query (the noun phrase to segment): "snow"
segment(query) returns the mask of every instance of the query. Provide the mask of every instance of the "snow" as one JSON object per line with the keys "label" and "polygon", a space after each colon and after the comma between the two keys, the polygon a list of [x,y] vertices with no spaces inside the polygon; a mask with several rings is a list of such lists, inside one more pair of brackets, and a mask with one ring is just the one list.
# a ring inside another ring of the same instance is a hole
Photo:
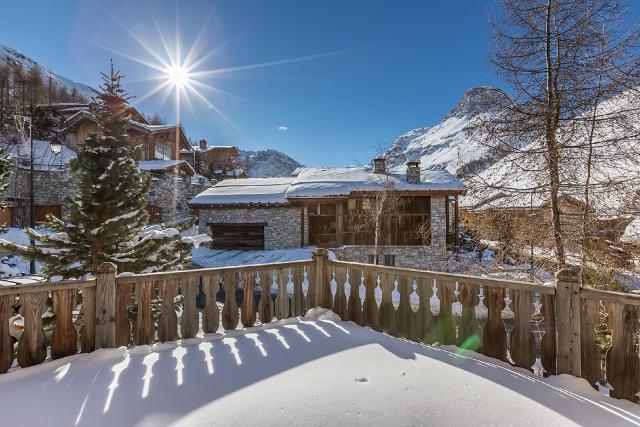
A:
{"label": "snow", "polygon": [[464,184],[445,170],[424,171],[421,176],[422,182],[418,184],[411,184],[406,181],[405,172],[386,175],[376,174],[366,167],[351,167],[349,168],[308,168],[298,169],[298,176],[285,178],[253,178],[234,180],[225,180],[199,194],[190,201],[191,205],[250,204],[286,204],[289,199],[304,198],[347,196],[353,191],[377,191],[386,187],[398,190],[424,191],[447,190],[460,191],[464,190]]}
{"label": "snow", "polygon": [[598,393],[583,380],[567,376],[539,378],[525,370],[454,347],[432,347],[398,339],[346,322],[288,319],[266,325],[195,339],[139,347],[102,350],[68,357],[0,376],[0,413],[15,425],[80,426],[123,426],[294,425],[354,425],[640,425],[640,411],[635,404],[610,398]]}
{"label": "snow", "polygon": [[421,172],[421,184],[412,184],[407,182],[405,174],[401,171],[387,175],[381,174],[375,174],[369,167],[349,167],[347,168],[307,168],[299,170],[286,194],[287,198],[304,198],[342,196],[347,196],[353,191],[377,191],[382,189],[385,185],[396,190],[426,191],[443,190],[464,191],[464,184],[445,170],[433,170]]}
{"label": "snow", "polygon": [[[52,153],[50,141],[34,140],[34,154],[35,160],[34,165],[34,169],[42,171],[63,170],[71,161],[77,157],[77,153],[63,145],[60,152],[56,154]],[[8,142],[0,141],[0,149],[6,152],[10,157],[16,157],[27,162],[20,167],[28,167],[28,162],[30,158],[30,142],[14,144]]]}
{"label": "snow", "polygon": [[[260,264],[275,263],[304,260],[311,260],[315,247],[309,247],[293,249],[263,250],[241,251],[215,250],[204,247],[200,247],[192,250],[192,261],[201,267],[206,268],[212,268],[230,266]],[[335,260],[336,258],[334,253],[329,250],[329,258]]]}
{"label": "snow", "polygon": [[326,308],[323,308],[318,306],[308,310],[305,314],[304,317],[305,320],[314,320],[312,321],[326,320],[334,322],[338,322],[341,321],[341,317],[331,310]]}
{"label": "snow", "polygon": [[138,168],[142,171],[162,171],[170,169],[183,164],[187,166],[194,174],[195,172],[192,167],[187,161],[183,160],[173,160],[168,159],[164,160],[156,160],[138,161]]}
{"label": "snow", "polygon": [[626,227],[623,235],[621,239],[624,242],[631,243],[640,241],[640,218],[636,218]]}
{"label": "snow", "polygon": [[189,204],[194,205],[242,204],[287,204],[285,194],[292,180],[291,178],[248,178],[243,179],[224,180],[194,197]]}

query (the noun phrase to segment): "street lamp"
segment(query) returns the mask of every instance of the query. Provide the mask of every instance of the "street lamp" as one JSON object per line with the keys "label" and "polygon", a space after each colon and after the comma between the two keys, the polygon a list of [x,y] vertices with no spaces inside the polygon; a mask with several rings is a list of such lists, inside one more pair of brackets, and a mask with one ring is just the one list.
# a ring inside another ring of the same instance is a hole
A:
{"label": "street lamp", "polygon": [[[15,116],[23,123],[29,123],[30,161],[30,186],[29,215],[29,227],[33,229],[35,226],[36,219],[35,210],[35,200],[34,177],[35,153],[33,138],[32,120],[33,114],[33,107],[31,107],[30,116]],[[61,151],[63,147],[59,140],[58,135],[55,135],[50,144],[51,151],[54,155],[58,155]],[[30,274],[36,274],[35,264],[35,260],[33,257],[30,261],[30,266],[29,270]],[[30,246],[35,247],[35,241],[30,236]],[[22,132],[22,140],[26,140],[26,135]]]}
{"label": "street lamp", "polygon": [[59,136],[55,135],[50,143],[50,148],[51,152],[55,155],[58,155],[61,151],[63,147],[63,146],[60,142],[58,137]]}

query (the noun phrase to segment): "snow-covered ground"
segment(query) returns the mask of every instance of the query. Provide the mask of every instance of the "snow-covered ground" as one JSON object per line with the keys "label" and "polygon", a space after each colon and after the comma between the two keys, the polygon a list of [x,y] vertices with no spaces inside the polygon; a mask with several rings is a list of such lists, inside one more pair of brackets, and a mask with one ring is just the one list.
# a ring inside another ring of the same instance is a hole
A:
{"label": "snow-covered ground", "polygon": [[226,425],[599,425],[640,425],[640,407],[630,402],[615,400],[597,393],[583,380],[565,376],[542,379],[498,361],[452,347],[431,347],[393,338],[347,322],[290,319],[268,325],[195,339],[130,349],[120,348],[73,356],[0,376],[0,414],[14,426],[147,426],[170,425],[193,426]]}
{"label": "snow-covered ground", "polygon": [[[8,254],[3,251],[0,251],[0,279],[24,275],[29,273],[29,260],[13,255]],[[17,228],[9,228],[4,232],[0,233],[0,238],[21,245],[29,245],[29,239],[24,230]],[[36,262],[36,273],[39,274],[41,265],[40,262]],[[44,231],[43,229],[39,229],[40,233]]]}
{"label": "snow-covered ground", "polygon": [[[230,266],[256,264],[274,263],[304,260],[311,260],[315,247],[308,247],[296,249],[266,250],[243,251],[237,250],[216,250],[203,247],[192,250],[192,261],[199,266],[205,268],[212,268]],[[335,255],[331,251],[328,258],[335,259]]]}

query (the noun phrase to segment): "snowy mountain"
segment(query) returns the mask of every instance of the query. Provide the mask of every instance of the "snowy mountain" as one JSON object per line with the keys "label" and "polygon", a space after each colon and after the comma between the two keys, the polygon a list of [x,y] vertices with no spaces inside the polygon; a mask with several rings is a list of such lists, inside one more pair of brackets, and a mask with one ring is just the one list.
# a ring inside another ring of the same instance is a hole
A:
{"label": "snowy mountain", "polygon": [[271,149],[266,150],[252,151],[240,150],[240,155],[237,162],[239,166],[248,172],[249,177],[288,177],[297,168],[302,166],[299,162],[284,153]]}
{"label": "snowy mountain", "polygon": [[39,65],[42,71],[43,80],[47,82],[50,74],[54,84],[61,86],[65,86],[70,92],[74,87],[82,97],[89,99],[96,94],[96,90],[87,85],[83,84],[74,81],[61,75],[55,73],[51,71],[44,66],[38,63],[29,57],[9,47],[0,44],[0,60],[12,64],[22,64],[25,69],[30,69]]}
{"label": "snowy mountain", "polygon": [[422,169],[446,169],[451,173],[459,176],[463,176],[462,164],[467,164],[472,167],[474,172],[480,172],[493,164],[497,159],[488,149],[469,137],[468,130],[482,115],[494,115],[500,113],[502,102],[502,96],[493,88],[484,86],[468,90],[458,105],[447,114],[442,123],[430,128],[421,128],[415,129],[397,138],[384,154],[392,166],[401,167],[408,159],[420,160]]}

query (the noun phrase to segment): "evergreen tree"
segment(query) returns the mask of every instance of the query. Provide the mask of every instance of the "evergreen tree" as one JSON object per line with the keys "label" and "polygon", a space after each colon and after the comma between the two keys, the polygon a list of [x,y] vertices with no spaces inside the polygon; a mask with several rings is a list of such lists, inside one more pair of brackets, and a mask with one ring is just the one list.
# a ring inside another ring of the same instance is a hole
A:
{"label": "evergreen tree", "polygon": [[181,267],[189,258],[194,239],[180,237],[180,229],[172,228],[164,229],[160,226],[146,227],[149,218],[146,210],[147,198],[150,186],[150,176],[138,170],[136,162],[139,146],[127,135],[128,119],[127,110],[129,97],[121,84],[122,75],[111,67],[110,74],[102,74],[103,80],[100,93],[94,99],[94,105],[91,111],[96,124],[96,131],[88,136],[81,146],[77,158],[71,162],[70,169],[78,189],[77,194],[67,198],[65,205],[68,215],[67,222],[51,215],[46,226],[54,232],[48,235],[31,230],[27,231],[38,241],[35,248],[21,246],[0,240],[0,245],[21,255],[38,258],[44,261],[43,274],[47,277],[59,276],[65,279],[81,277],[96,271],[98,266],[106,261],[116,263],[118,270],[137,273]]}

